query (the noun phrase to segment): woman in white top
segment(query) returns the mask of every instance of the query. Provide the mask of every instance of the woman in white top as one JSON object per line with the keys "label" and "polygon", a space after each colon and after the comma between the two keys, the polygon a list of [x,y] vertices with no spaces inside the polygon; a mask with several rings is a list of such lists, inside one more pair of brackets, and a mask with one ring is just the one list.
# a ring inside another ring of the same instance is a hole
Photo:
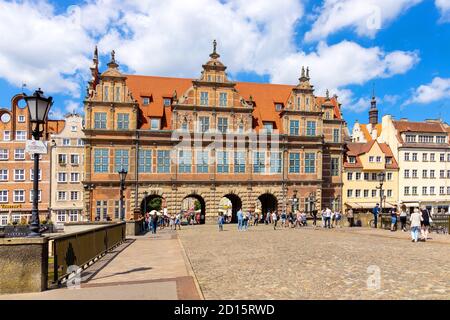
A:
{"label": "woman in white top", "polygon": [[423,221],[422,215],[421,214],[418,208],[415,208],[413,213],[412,213],[410,217],[411,227],[411,232],[412,242],[418,242],[420,230],[421,228],[421,221]]}

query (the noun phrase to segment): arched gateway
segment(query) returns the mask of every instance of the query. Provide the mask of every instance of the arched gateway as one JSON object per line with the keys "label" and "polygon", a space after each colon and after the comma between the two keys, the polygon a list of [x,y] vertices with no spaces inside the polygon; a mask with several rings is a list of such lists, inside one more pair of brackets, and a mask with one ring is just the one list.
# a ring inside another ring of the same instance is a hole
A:
{"label": "arched gateway", "polygon": [[[181,202],[181,210],[191,209],[193,206],[195,211],[195,202],[199,203],[200,207],[200,217],[199,221],[201,225],[205,223],[206,213],[206,203],[202,196],[201,196],[197,194],[190,194],[186,196],[185,196]],[[191,199],[195,200],[194,201],[193,203],[186,204],[186,200],[187,201]]]}

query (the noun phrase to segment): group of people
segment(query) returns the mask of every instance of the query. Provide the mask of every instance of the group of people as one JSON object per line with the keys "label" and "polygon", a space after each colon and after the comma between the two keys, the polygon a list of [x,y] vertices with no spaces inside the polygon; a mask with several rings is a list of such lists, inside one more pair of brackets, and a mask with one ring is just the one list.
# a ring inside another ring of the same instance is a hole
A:
{"label": "group of people", "polygon": [[152,214],[148,212],[144,214],[144,231],[149,231],[153,234],[156,234],[157,229],[163,229],[170,226],[170,228],[176,230],[178,225],[178,229],[181,229],[182,212],[175,214],[168,214],[166,209],[162,214],[155,211]]}

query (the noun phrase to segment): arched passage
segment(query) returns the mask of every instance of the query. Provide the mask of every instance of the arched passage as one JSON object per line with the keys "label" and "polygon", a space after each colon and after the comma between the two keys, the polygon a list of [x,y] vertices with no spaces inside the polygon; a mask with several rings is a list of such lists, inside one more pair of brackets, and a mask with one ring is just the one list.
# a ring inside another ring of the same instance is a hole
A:
{"label": "arched passage", "polygon": [[165,200],[162,196],[155,194],[151,195],[149,195],[142,200],[141,205],[141,212],[143,215],[147,212],[149,212],[153,210],[160,211],[164,208],[165,204]]}
{"label": "arched passage", "polygon": [[272,194],[268,193],[264,193],[258,197],[258,201],[259,203],[257,205],[265,217],[268,211],[272,212],[271,213],[277,210],[278,206],[278,201],[276,197]]}
{"label": "arched passage", "polygon": [[[205,201],[202,196],[201,196],[197,194],[190,194],[183,198],[182,202],[181,203],[181,211],[186,212],[190,210],[194,210],[195,211],[195,215],[199,214],[199,218],[198,220],[200,224],[205,224],[206,205]],[[197,219],[194,220],[197,221]]]}
{"label": "arched passage", "polygon": [[239,196],[235,194],[227,194],[222,198],[221,202],[221,204],[223,199],[228,199],[228,200],[231,205],[231,221],[232,223],[236,223],[237,221],[237,211],[242,208],[242,202]]}

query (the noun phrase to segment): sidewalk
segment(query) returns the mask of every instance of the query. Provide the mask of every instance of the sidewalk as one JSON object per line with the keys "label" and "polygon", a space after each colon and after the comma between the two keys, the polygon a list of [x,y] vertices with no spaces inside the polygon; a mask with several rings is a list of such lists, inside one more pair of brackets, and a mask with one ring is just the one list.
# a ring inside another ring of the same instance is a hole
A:
{"label": "sidewalk", "polygon": [[156,235],[148,234],[141,236],[131,237],[123,244],[110,252],[97,262],[82,272],[82,283],[80,289],[70,289],[64,287],[39,293],[0,295],[0,300],[20,299],[47,300],[59,299],[64,300],[78,299],[89,300],[159,300],[166,299],[171,300],[202,299],[201,293],[197,286],[193,272],[175,231],[159,229]]}

